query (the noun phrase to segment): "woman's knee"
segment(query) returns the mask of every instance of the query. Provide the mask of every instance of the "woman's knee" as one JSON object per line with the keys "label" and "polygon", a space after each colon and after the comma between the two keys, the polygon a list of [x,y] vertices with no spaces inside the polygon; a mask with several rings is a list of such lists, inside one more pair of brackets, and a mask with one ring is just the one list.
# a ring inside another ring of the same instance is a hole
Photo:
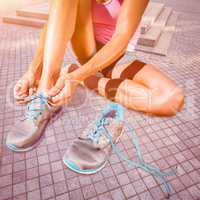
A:
{"label": "woman's knee", "polygon": [[182,89],[178,87],[177,87],[173,90],[175,91],[167,92],[166,90],[166,93],[159,96],[160,97],[155,98],[155,102],[151,104],[153,105],[151,106],[150,107],[150,112],[153,114],[168,116],[170,116],[174,115],[179,111],[180,111],[183,105],[184,101],[184,94]]}

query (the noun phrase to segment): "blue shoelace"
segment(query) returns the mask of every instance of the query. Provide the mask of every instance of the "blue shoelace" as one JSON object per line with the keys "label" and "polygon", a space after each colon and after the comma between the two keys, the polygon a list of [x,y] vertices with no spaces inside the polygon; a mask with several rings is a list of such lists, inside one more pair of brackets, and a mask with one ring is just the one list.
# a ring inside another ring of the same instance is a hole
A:
{"label": "blue shoelace", "polygon": [[109,133],[105,126],[109,124],[108,120],[104,117],[101,117],[99,121],[98,119],[95,125],[97,127],[91,132],[88,134],[88,138],[97,143],[98,145],[99,141],[99,137],[102,133],[108,139],[112,147],[113,151],[117,154],[119,158],[128,163],[129,166],[136,168],[140,168],[144,170],[154,176],[160,179],[161,183],[163,183],[166,191],[167,196],[168,198],[172,190],[170,186],[167,182],[165,178],[176,174],[176,169],[172,169],[169,171],[162,172],[159,167],[160,166],[155,165],[155,166],[150,165],[144,161],[140,147],[137,137],[130,124],[124,121],[122,121],[125,126],[128,130],[126,131],[131,134],[130,135],[132,142],[134,145],[136,149],[136,154],[138,158],[138,161],[136,162],[132,160],[131,160],[121,152],[117,145],[113,143],[112,137]]}
{"label": "blue shoelace", "polygon": [[48,97],[41,93],[39,93],[41,94],[33,95],[30,97],[30,101],[27,105],[26,113],[25,114],[26,118],[31,119],[37,119],[38,116],[42,114],[42,113],[46,108],[46,104],[48,107]]}

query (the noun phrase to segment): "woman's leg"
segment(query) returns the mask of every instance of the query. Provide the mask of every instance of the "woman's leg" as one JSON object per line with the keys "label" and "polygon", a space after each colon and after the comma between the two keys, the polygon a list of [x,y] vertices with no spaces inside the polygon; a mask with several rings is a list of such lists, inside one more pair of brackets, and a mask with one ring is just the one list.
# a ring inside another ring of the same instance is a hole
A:
{"label": "woman's leg", "polygon": [[47,25],[47,31],[45,41],[43,57],[43,66],[42,73],[38,89],[39,92],[46,92],[50,89],[57,79],[59,75],[61,66],[63,59],[67,43],[71,38],[74,32],[77,13],[78,4],[79,0],[75,0],[71,1],[67,0],[53,0],[50,9],[49,17]]}
{"label": "woman's leg", "polygon": [[85,63],[96,53],[96,49],[97,49],[94,35],[93,30],[92,14],[91,9],[92,4],[91,6],[92,1],[79,0],[76,22],[75,30],[72,36],[71,43],[73,51],[78,60],[81,65]]}
{"label": "woman's leg", "polygon": [[90,77],[85,80],[85,84],[88,88],[96,91],[100,94],[129,108],[136,110],[158,115],[172,115],[181,109],[183,102],[184,98],[182,90],[171,80],[165,76],[158,70],[152,66],[139,61],[132,61],[134,62],[127,63],[123,65],[119,65],[113,68],[112,74],[112,78],[101,78],[94,76]]}
{"label": "woman's leg", "polygon": [[146,64],[140,61],[136,60],[137,61],[130,62],[123,65],[119,65],[117,66],[113,69],[111,77],[114,78],[120,78],[122,79],[127,78],[131,80],[148,88],[150,91],[151,96],[150,101],[150,108],[153,112],[157,112],[162,114],[171,115],[175,114],[175,113],[181,109],[184,101],[184,95],[182,89],[176,85],[176,83],[165,75],[159,70],[155,67],[149,64]]}

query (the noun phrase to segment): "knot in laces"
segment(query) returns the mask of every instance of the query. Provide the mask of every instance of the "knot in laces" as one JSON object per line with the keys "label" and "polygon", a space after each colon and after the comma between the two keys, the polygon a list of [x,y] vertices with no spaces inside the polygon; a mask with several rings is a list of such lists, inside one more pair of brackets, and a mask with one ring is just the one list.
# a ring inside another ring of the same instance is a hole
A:
{"label": "knot in laces", "polygon": [[42,114],[42,112],[46,109],[46,105],[49,106],[48,103],[48,97],[45,95],[41,93],[39,94],[33,95],[30,97],[30,101],[27,105],[27,109],[25,114],[26,118],[31,119],[37,119],[38,116]]}

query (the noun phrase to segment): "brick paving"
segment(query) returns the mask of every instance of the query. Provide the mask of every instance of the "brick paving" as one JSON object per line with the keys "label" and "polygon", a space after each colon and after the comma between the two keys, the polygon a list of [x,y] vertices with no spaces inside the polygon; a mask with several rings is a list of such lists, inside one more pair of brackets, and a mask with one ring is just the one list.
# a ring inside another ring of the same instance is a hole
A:
{"label": "brick paving", "polygon": [[[16,105],[12,96],[12,88],[14,84],[26,69],[31,60],[35,50],[38,37],[39,31],[35,29],[25,27],[1,24],[0,27],[0,200],[11,199],[29,199],[27,200],[54,199],[59,200],[63,199],[78,200],[80,199],[101,200],[111,199],[116,200],[128,199],[133,200],[149,200],[153,199],[158,200],[165,198],[163,191],[159,182],[153,177],[141,170],[128,167],[124,162],[120,161],[116,155],[112,154],[109,162],[103,170],[94,175],[85,176],[76,174],[65,167],[62,163],[61,159],[68,146],[93,119],[95,115],[107,102],[105,99],[81,87],[79,87],[73,101],[69,106],[64,108],[57,118],[51,121],[45,132],[43,137],[36,149],[26,153],[14,153],[7,149],[5,145],[5,137],[13,123],[23,114],[24,107]],[[169,55],[165,57],[137,52],[132,54],[128,53],[120,62],[124,62],[132,59],[137,58],[157,66],[177,82],[185,90],[186,98],[184,109],[174,117],[154,117],[131,111],[126,111],[126,118],[134,127],[139,139],[141,145],[145,160],[150,163],[157,163],[163,170],[178,165],[178,174],[168,179],[174,189],[170,199],[175,200],[198,200],[200,196],[200,94],[199,84],[200,86],[200,72],[199,68],[200,64],[200,12],[192,13],[189,11],[180,13],[176,31],[173,37],[169,51]],[[134,150],[129,138],[126,133],[119,142],[119,147],[131,157],[134,157]],[[65,55],[64,63],[75,62],[70,53]]]}

